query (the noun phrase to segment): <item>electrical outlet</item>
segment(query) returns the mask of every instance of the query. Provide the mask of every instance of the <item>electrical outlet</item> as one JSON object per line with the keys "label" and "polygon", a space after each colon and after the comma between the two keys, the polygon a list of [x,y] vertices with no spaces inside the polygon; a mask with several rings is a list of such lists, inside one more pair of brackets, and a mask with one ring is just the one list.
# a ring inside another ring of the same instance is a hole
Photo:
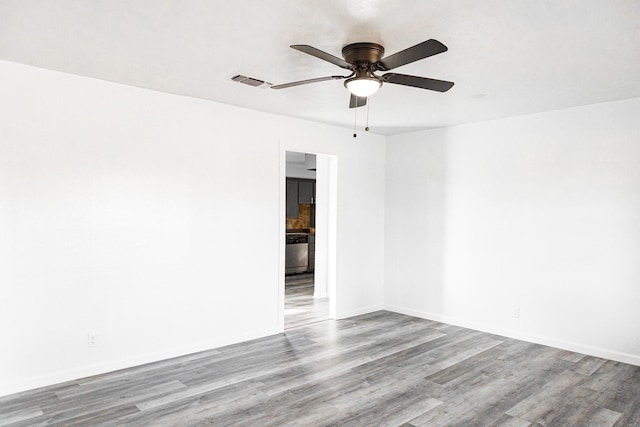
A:
{"label": "electrical outlet", "polygon": [[518,319],[520,316],[520,309],[517,307],[513,309],[512,313],[512,317],[516,319]]}
{"label": "electrical outlet", "polygon": [[87,342],[88,348],[92,348],[97,346],[97,336],[94,334],[93,333],[89,333],[87,336]]}

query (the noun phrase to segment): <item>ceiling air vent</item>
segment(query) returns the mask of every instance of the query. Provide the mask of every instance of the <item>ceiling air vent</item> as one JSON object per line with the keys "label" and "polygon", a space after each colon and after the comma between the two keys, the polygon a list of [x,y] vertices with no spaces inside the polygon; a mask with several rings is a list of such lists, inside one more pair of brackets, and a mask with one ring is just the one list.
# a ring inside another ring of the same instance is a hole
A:
{"label": "ceiling air vent", "polygon": [[237,75],[232,78],[233,81],[249,85],[254,87],[258,87],[267,83],[261,80],[241,75]]}

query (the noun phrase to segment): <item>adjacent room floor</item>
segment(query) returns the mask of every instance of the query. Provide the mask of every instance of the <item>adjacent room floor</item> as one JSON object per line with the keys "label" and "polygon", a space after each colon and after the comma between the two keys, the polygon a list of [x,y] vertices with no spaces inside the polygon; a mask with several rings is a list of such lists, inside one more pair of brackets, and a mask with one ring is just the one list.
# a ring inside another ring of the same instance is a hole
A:
{"label": "adjacent room floor", "polygon": [[285,276],[285,330],[291,329],[312,323],[329,319],[329,298],[314,298],[314,273],[306,273],[295,275]]}
{"label": "adjacent room floor", "polygon": [[640,367],[597,358],[422,319],[382,311],[338,321],[328,320],[289,330],[284,333],[204,352],[0,398],[0,426],[23,426],[74,425],[91,426],[224,426],[229,425],[280,426],[287,425],[320,426],[336,425],[359,426],[640,426]]}

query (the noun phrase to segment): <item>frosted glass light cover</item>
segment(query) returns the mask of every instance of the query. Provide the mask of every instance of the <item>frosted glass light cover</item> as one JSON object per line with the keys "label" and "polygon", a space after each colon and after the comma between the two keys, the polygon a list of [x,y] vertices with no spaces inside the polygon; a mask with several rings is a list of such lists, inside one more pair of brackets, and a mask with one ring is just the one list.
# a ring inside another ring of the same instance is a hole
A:
{"label": "frosted glass light cover", "polygon": [[370,78],[355,78],[355,79],[347,81],[346,84],[347,89],[354,95],[360,97],[367,97],[371,95],[377,91],[382,85],[380,81],[376,79]]}

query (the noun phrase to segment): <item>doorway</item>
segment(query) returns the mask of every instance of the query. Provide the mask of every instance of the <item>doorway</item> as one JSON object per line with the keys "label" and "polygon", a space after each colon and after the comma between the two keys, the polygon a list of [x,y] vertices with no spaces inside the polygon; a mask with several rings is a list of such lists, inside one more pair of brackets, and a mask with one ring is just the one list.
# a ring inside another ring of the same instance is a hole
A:
{"label": "doorway", "polygon": [[330,155],[285,151],[285,187],[284,250],[283,310],[283,329],[288,330],[335,318],[335,247],[337,158]]}

